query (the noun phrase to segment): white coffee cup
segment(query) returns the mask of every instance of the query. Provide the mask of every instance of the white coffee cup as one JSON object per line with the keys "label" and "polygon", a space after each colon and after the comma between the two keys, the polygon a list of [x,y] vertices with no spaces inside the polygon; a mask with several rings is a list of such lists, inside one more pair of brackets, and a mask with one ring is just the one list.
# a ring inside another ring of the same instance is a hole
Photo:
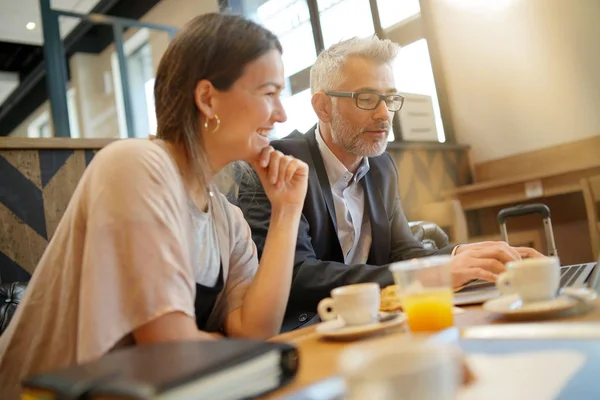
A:
{"label": "white coffee cup", "polygon": [[346,385],[345,400],[393,400],[397,399],[410,400],[454,400],[460,387],[463,375],[459,354],[453,346],[442,344],[411,340],[397,340],[392,343],[381,342],[381,345],[375,344],[363,346],[352,346],[343,352],[339,360],[340,369]]}
{"label": "white coffee cup", "polygon": [[317,310],[321,319],[325,321],[338,318],[344,321],[345,325],[362,325],[377,322],[380,303],[380,286],[376,283],[363,283],[359,284],[349,285],[336,288],[331,291],[331,297],[321,300],[318,305]]}
{"label": "white coffee cup", "polygon": [[556,257],[545,257],[541,258],[532,258],[515,261],[510,262],[506,264],[506,272],[499,275],[495,285],[503,294],[517,294],[523,302],[532,302],[550,300],[555,299],[560,283],[560,260]]}

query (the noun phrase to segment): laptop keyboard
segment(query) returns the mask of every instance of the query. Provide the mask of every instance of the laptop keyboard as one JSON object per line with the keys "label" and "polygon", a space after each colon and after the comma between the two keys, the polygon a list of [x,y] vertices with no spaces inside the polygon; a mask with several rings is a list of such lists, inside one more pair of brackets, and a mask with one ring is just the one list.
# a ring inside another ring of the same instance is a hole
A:
{"label": "laptop keyboard", "polygon": [[561,274],[560,287],[565,287],[570,285],[574,283],[582,272],[584,271],[587,264],[580,264],[582,265],[577,265],[565,266],[561,267]]}
{"label": "laptop keyboard", "polygon": [[[575,265],[561,266],[561,270],[560,287],[566,287],[574,284],[582,273],[586,270],[586,268],[589,264],[585,263]],[[490,288],[495,288],[495,284],[496,283],[478,279],[470,282],[457,292],[464,292],[473,291]],[[590,278],[586,277],[586,282]]]}

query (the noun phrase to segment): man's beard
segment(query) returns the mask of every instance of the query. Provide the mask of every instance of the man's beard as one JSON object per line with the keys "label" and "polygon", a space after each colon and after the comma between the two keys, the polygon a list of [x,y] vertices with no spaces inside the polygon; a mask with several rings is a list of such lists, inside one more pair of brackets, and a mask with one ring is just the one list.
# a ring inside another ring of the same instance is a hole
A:
{"label": "man's beard", "polygon": [[[354,155],[361,157],[375,157],[381,155],[386,150],[390,127],[388,123],[383,123],[367,128],[357,128],[353,126],[347,121],[341,117],[339,113],[334,113],[331,125],[331,134],[333,143],[337,146]],[[386,131],[385,140],[379,141],[367,141],[362,133],[369,130],[380,130]]]}

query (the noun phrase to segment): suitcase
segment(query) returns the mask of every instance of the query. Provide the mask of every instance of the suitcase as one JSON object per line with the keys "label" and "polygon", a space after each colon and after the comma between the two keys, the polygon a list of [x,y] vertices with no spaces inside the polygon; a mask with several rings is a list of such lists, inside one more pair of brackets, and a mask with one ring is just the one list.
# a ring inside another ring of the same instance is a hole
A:
{"label": "suitcase", "polygon": [[551,221],[550,210],[545,204],[539,203],[533,204],[524,204],[506,208],[499,211],[497,216],[500,227],[501,236],[502,240],[510,244],[508,240],[508,235],[506,225],[506,219],[513,217],[517,217],[536,213],[541,215],[544,228],[545,237],[548,250],[548,256],[554,256],[558,257]]}

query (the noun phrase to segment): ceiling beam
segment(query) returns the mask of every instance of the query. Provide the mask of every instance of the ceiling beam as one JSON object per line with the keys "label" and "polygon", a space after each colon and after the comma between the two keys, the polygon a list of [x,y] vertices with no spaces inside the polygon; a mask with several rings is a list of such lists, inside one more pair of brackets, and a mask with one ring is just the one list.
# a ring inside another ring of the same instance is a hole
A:
{"label": "ceiling beam", "polygon": [[[29,115],[48,99],[45,77],[45,66],[42,58],[38,65],[32,69],[30,73],[21,79],[21,84],[12,93],[0,107],[0,136],[6,136],[11,132]],[[81,21],[63,41],[67,60],[77,52],[91,52],[98,53],[102,51],[113,42],[112,28],[108,27],[110,34],[106,34],[100,27],[87,21]],[[89,13],[93,13],[110,15],[133,19],[139,19],[155,5],[160,0],[101,0]]]}

